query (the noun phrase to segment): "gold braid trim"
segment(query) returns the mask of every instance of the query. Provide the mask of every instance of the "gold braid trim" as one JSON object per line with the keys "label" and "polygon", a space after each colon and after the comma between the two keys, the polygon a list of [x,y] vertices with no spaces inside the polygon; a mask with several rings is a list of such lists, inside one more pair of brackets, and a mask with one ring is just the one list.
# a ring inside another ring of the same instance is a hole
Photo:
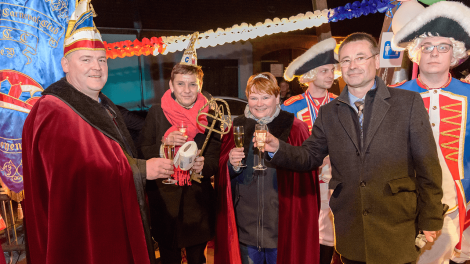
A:
{"label": "gold braid trim", "polygon": [[459,131],[461,130],[460,126],[462,125],[460,124],[449,120],[461,117],[462,117],[462,111],[451,109],[449,107],[460,106],[463,104],[461,103],[457,103],[455,104],[448,105],[446,106],[442,106],[441,109],[446,111],[458,113],[458,115],[453,116],[441,119],[442,122],[445,123],[458,126],[460,127],[444,131],[440,133],[442,136],[446,136],[454,138],[456,138],[456,140],[446,143],[442,143],[440,147],[452,150],[457,150],[454,152],[450,153],[444,157],[447,159],[453,161],[458,162],[458,159],[452,158],[451,156],[460,154],[459,153],[459,149],[460,148],[449,146],[459,142],[460,137],[455,135],[451,134],[452,132]]}
{"label": "gold braid trim", "polygon": [[24,198],[24,191],[17,193],[9,189],[3,182],[1,178],[0,179],[0,183],[5,191],[5,193],[9,196],[11,200],[13,200],[17,202],[21,202]]}

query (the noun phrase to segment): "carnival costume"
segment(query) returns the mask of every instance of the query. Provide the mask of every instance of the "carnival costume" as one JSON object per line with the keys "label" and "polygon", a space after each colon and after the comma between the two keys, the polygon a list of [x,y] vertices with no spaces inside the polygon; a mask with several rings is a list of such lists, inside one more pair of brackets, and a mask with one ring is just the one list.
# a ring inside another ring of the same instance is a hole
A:
{"label": "carnival costume", "polygon": [[[140,263],[144,264],[155,263],[155,255],[151,238],[145,197],[146,161],[134,158],[138,155],[117,107],[103,94],[99,92],[99,103],[80,91],[64,78],[49,86],[31,110],[25,122],[23,132],[23,160],[25,197],[24,203],[27,249],[30,263],[39,264],[52,264],[113,263],[117,264]],[[82,49],[93,50],[105,50],[98,31],[93,24],[91,7],[89,0],[80,2],[72,15],[66,35],[64,55]]]}
{"label": "carnival costume", "polygon": [[[336,41],[331,38],[318,43],[313,46],[306,52],[291,63],[286,69],[284,76],[285,80],[292,80],[296,75],[299,79],[304,75],[312,71],[321,66],[331,64],[336,64],[337,60],[335,59],[334,50],[336,46]],[[319,230],[320,244],[331,248],[324,248],[320,257],[330,259],[329,255],[333,252],[334,240],[334,235],[333,218],[329,206],[328,191],[328,183],[331,176],[331,170],[329,165],[324,167],[318,172],[321,196],[321,208],[319,216]],[[318,115],[320,107],[334,100],[338,96],[327,91],[324,98],[313,98],[307,89],[305,93],[292,97],[285,101],[280,109],[293,113],[299,119],[307,124],[310,132],[311,132],[313,124]],[[327,259],[325,262],[329,262]]]}
{"label": "carnival costume", "polygon": [[[470,85],[466,83],[453,78],[449,75],[448,83],[439,88],[430,88],[418,78],[414,80],[394,85],[392,87],[418,92],[421,96],[428,111],[433,133],[438,149],[439,160],[442,170],[442,187],[444,193],[442,203],[448,205],[442,232],[437,238],[435,242],[424,247],[418,263],[440,263],[450,259],[459,262],[470,259],[470,230],[467,229],[470,223],[466,215],[470,189],[470,120],[468,116],[469,111]],[[465,49],[470,50],[470,25],[468,21],[470,14],[470,9],[461,3],[451,2],[442,2],[431,5],[419,14],[394,35],[392,43],[395,49],[403,49],[416,38],[424,34],[432,34],[432,36],[448,37],[465,43]]]}
{"label": "carnival costume", "polygon": [[308,125],[309,131],[311,131],[314,122],[318,114],[318,111],[321,106],[330,102],[337,98],[337,95],[336,95],[327,91],[327,95],[320,101],[314,98],[306,91],[305,93],[291,97],[292,98],[287,99],[281,107],[281,109],[294,114],[297,118],[304,122]]}

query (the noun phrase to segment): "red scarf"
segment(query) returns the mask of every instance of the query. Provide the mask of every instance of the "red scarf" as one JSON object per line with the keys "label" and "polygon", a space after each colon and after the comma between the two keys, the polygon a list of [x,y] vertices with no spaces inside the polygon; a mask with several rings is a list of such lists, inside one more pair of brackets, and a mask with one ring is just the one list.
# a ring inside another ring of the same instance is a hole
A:
{"label": "red scarf", "polygon": [[[187,126],[186,135],[188,136],[187,141],[193,141],[196,134],[205,132],[205,128],[196,123],[199,110],[207,103],[207,99],[199,92],[195,103],[189,110],[185,108],[176,102],[176,100],[171,97],[171,91],[170,89],[166,91],[161,100],[161,106],[166,118],[172,126],[165,132],[164,136],[167,137],[171,132],[179,130],[177,126],[182,120]],[[186,185],[191,185],[189,171],[182,171],[178,166],[175,170],[174,178],[179,182],[177,184],[181,186]],[[199,118],[199,122],[207,127],[208,123],[206,115],[201,115]],[[207,113],[209,109],[208,105],[201,111]],[[181,146],[175,147],[175,153],[177,153],[180,147]]]}

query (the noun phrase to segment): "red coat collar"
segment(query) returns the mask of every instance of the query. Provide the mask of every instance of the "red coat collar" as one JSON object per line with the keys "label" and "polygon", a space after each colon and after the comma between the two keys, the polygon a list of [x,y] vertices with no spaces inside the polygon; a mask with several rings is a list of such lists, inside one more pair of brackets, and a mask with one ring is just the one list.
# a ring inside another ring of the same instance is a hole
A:
{"label": "red coat collar", "polygon": [[448,73],[448,80],[443,86],[436,88],[430,88],[425,84],[421,81],[420,76],[420,74],[417,79],[417,83],[421,88],[429,90],[436,89],[446,88],[450,83],[452,79],[452,77],[450,73]]}

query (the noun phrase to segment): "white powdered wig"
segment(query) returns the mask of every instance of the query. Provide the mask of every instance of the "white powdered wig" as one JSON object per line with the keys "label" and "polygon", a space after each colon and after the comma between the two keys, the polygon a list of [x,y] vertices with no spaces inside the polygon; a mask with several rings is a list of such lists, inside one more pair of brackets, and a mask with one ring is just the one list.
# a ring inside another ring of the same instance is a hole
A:
{"label": "white powdered wig", "polygon": [[316,76],[318,72],[318,67],[314,69],[313,69],[308,72],[304,74],[299,77],[299,82],[302,83],[306,84],[310,82],[312,82],[316,80]]}
{"label": "white powdered wig", "polygon": [[[308,72],[304,74],[299,77],[299,82],[305,84],[315,81],[318,71],[318,69],[320,66],[314,69],[313,69]],[[335,69],[334,70],[334,79],[340,78],[342,74],[339,64],[334,64]],[[336,58],[336,52],[335,54],[335,60]]]}
{"label": "white powdered wig", "polygon": [[322,41],[316,44],[309,49],[303,54],[290,63],[286,69],[284,73],[284,80],[291,81],[295,78],[294,73],[301,67],[310,60],[318,55],[326,52],[335,49],[336,45],[336,40],[332,38],[327,39]]}
{"label": "white powdered wig", "polygon": [[463,28],[466,34],[470,36],[470,8],[463,4],[458,2],[444,1],[433,4],[428,7],[421,13],[415,18],[409,21],[401,30],[396,33],[392,39],[392,46],[393,50],[404,50],[409,43],[407,42],[402,42],[405,38],[425,25],[434,19],[438,17],[443,17],[457,21]]}
{"label": "white powdered wig", "polygon": [[[406,47],[408,51],[408,55],[410,59],[414,62],[419,64],[420,59],[421,55],[421,45],[424,40],[429,37],[437,37],[439,36],[434,36],[430,33],[425,33],[417,38]],[[451,67],[459,65],[463,60],[468,57],[467,51],[465,47],[465,43],[458,41],[453,38],[449,38],[452,44],[453,59],[450,65]]]}

